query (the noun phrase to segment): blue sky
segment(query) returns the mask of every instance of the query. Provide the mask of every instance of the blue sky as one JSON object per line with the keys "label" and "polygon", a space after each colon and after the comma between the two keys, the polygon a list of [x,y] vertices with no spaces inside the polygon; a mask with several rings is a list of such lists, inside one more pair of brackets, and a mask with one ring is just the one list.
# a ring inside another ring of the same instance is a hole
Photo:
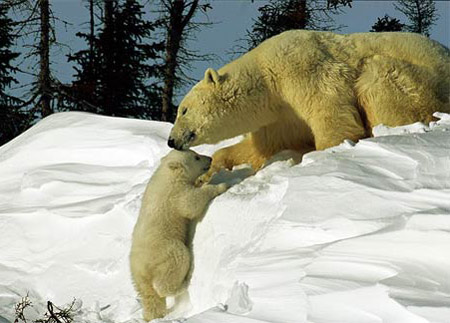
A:
{"label": "blue sky", "polygon": [[[209,67],[218,68],[235,57],[230,53],[244,36],[253,23],[252,19],[256,17],[258,13],[257,9],[268,1],[257,0],[253,3],[249,0],[211,0],[212,8],[209,12],[207,17],[201,14],[196,18],[200,21],[209,21],[215,23],[197,33],[196,40],[189,43],[191,49],[195,49],[202,53],[211,53],[216,55],[217,59],[209,62],[195,62],[189,74],[196,79],[202,78],[205,69]],[[53,10],[57,17],[72,24],[65,26],[58,22],[56,33],[57,40],[66,45],[52,49],[54,61],[52,68],[53,73],[63,82],[70,81],[74,72],[73,68],[66,60],[67,53],[85,48],[86,44],[74,35],[79,31],[80,27],[87,31],[88,12],[85,7],[85,3],[80,0],[52,0]],[[336,23],[347,26],[339,32],[343,33],[364,32],[369,31],[377,17],[381,17],[386,14],[398,18],[402,21],[406,21],[402,14],[395,10],[392,1],[360,1],[354,0],[351,8],[346,8],[343,13],[335,17]],[[431,38],[435,39],[450,48],[450,1],[437,1],[436,5],[439,16],[437,23],[432,29]],[[32,62],[25,62],[21,68],[31,72],[36,65]],[[22,74],[17,76],[20,81],[29,82],[30,77]],[[152,1],[142,1],[146,4],[146,11],[153,7]],[[181,94],[188,89],[181,89]]]}

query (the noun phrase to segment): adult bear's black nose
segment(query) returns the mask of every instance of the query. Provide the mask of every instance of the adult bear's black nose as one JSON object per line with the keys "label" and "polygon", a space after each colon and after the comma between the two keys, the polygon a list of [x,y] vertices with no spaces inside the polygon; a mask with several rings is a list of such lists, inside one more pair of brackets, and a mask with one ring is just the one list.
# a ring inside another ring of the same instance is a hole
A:
{"label": "adult bear's black nose", "polygon": [[169,137],[168,142],[168,146],[171,148],[175,148],[175,140],[173,138]]}

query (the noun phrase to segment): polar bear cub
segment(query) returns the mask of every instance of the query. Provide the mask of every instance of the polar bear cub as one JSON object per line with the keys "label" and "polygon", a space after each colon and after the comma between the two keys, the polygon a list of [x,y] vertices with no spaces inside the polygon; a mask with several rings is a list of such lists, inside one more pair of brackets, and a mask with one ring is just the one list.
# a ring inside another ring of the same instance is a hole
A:
{"label": "polar bear cub", "polygon": [[209,170],[211,163],[211,158],[197,154],[191,150],[183,151],[173,150],[161,160],[161,164],[155,172],[147,185],[143,198],[139,216],[133,232],[130,259],[131,275],[142,302],[144,319],[148,321],[155,318],[163,317],[166,313],[166,306],[165,297],[175,294],[180,291],[190,267],[190,253],[186,245],[188,226],[189,220],[203,216],[209,202],[227,189],[226,184],[212,185],[205,185],[199,188],[194,185],[197,178]]}

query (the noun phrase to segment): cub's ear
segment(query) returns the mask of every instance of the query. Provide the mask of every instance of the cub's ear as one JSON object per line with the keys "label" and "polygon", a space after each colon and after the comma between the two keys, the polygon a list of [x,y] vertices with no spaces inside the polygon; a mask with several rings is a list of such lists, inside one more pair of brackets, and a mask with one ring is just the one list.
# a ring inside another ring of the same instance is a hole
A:
{"label": "cub's ear", "polygon": [[216,70],[212,69],[213,68],[208,68],[205,72],[204,79],[207,84],[212,84],[217,85],[221,83],[221,78]]}
{"label": "cub's ear", "polygon": [[178,161],[170,161],[168,164],[169,169],[173,171],[178,170],[182,170],[184,167],[182,163]]}

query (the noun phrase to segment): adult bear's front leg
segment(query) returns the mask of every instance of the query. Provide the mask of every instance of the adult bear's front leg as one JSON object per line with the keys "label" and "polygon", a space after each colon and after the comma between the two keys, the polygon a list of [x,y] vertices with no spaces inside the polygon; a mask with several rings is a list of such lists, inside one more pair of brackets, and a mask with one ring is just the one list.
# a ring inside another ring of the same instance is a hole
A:
{"label": "adult bear's front leg", "polygon": [[245,139],[235,145],[218,150],[213,156],[213,160],[209,172],[200,178],[200,182],[208,182],[213,174],[223,168],[230,170],[235,166],[243,164],[249,164],[256,171],[263,167],[268,160],[276,154],[284,150],[292,150],[299,153],[298,163],[301,159],[301,155],[313,150],[313,140],[310,128],[303,120],[297,118],[294,113],[290,113],[284,118],[279,121],[261,128],[257,131],[246,135]]}
{"label": "adult bear's front leg", "polygon": [[249,135],[237,144],[223,148],[213,154],[211,167],[207,173],[199,178],[198,183],[205,183],[209,181],[213,174],[223,169],[232,170],[234,166],[245,164],[251,165],[254,170],[259,170],[270,156],[264,153],[257,148],[252,140],[251,135]]}

